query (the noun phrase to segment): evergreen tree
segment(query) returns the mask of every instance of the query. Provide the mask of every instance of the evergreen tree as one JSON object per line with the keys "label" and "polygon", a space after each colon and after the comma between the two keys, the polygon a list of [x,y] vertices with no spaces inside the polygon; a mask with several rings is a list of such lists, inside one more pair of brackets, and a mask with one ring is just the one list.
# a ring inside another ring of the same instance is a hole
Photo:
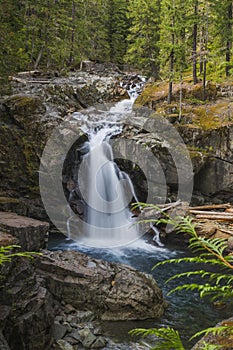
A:
{"label": "evergreen tree", "polygon": [[161,16],[164,20],[161,22],[160,35],[160,55],[161,65],[165,68],[163,71],[164,76],[169,78],[168,102],[170,105],[172,98],[172,93],[173,81],[175,77],[175,73],[179,72],[180,76],[187,65],[187,59],[189,51],[187,34],[191,31],[190,11],[192,2],[188,0],[185,3],[181,0],[161,0]]}
{"label": "evergreen tree", "polygon": [[232,0],[228,0],[222,1],[218,0],[214,0],[212,5],[213,9],[213,12],[215,20],[215,27],[213,28],[213,32],[215,39],[214,49],[218,51],[221,58],[225,60],[225,75],[228,76],[230,75],[230,69],[232,68],[233,64],[231,63],[232,53],[233,29],[232,31],[233,21],[233,4]]}
{"label": "evergreen tree", "polygon": [[128,36],[129,45],[126,57],[126,61],[138,68],[143,70],[147,73],[152,75],[155,79],[159,79],[159,36],[160,14],[160,1],[158,0],[150,1],[152,0],[129,0],[129,10],[128,17],[131,22],[130,33]]}
{"label": "evergreen tree", "polygon": [[127,49],[127,38],[129,31],[130,22],[128,18],[128,0],[109,0],[109,15],[108,28],[109,32],[108,33],[108,37],[110,48],[110,57],[111,61],[116,63],[122,66],[124,62],[124,57],[126,53]]}

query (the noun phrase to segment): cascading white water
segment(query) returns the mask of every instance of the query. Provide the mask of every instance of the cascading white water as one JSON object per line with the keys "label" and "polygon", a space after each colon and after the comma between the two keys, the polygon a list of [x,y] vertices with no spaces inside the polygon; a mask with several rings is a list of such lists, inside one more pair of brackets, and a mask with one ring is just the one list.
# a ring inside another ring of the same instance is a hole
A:
{"label": "cascading white water", "polygon": [[98,120],[97,128],[95,122],[89,123],[88,127],[84,124],[84,129],[88,135],[89,141],[87,147],[90,151],[83,157],[79,172],[79,187],[86,203],[86,215],[85,235],[82,239],[82,243],[92,246],[109,247],[124,245],[136,240],[139,236],[138,228],[132,217],[129,205],[132,200],[138,201],[130,177],[124,172],[120,170],[114,160],[113,151],[110,142],[111,137],[120,133],[122,129],[118,122],[125,114],[131,111],[133,100],[123,100],[112,107],[109,111],[102,114],[102,121]]}
{"label": "cascading white water", "polygon": [[89,151],[83,156],[78,175],[79,188],[86,203],[84,233],[81,242],[86,245],[104,247],[121,246],[132,242],[139,238],[138,226],[133,218],[129,206],[131,201],[137,202],[138,199],[135,193],[134,188],[129,176],[124,172],[120,170],[114,160],[113,151],[110,142],[111,137],[120,133],[121,129],[120,120],[128,113],[132,110],[132,105],[137,95],[137,89],[141,89],[141,83],[137,87],[134,83],[134,88],[129,90],[130,99],[119,102],[107,111],[101,111],[97,118],[94,111],[91,120],[84,118],[82,128],[88,136],[89,141],[86,147]]}

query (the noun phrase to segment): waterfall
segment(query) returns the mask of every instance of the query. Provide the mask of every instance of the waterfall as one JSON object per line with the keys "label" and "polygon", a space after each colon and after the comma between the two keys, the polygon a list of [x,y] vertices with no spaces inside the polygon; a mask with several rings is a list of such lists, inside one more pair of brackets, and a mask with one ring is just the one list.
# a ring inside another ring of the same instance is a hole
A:
{"label": "waterfall", "polygon": [[131,242],[139,237],[137,227],[134,223],[132,217],[129,207],[130,202],[135,192],[131,192],[131,197],[125,189],[127,187],[132,188],[132,184],[129,178],[125,176],[118,167],[113,158],[113,152],[109,141],[112,135],[116,132],[115,128],[104,127],[98,131],[91,134],[89,143],[90,149],[85,159],[88,164],[87,168],[88,172],[87,176],[88,182],[88,187],[86,192],[87,212],[86,220],[88,224],[87,229],[86,243],[91,245],[108,246],[113,246],[122,245]]}
{"label": "waterfall", "polygon": [[[137,91],[142,88],[142,84],[134,84],[133,88],[130,84],[128,91],[131,98],[117,103],[107,111],[102,111],[98,110],[98,113],[93,112],[92,119],[82,118],[83,122],[82,129],[88,136],[88,141],[85,146],[87,153],[83,155],[78,174],[78,191],[80,191],[85,204],[85,216],[84,214],[85,228],[81,240],[82,244],[98,247],[109,247],[125,245],[134,241],[140,237],[138,226],[130,210],[130,203],[139,201],[129,175],[119,169],[115,162],[112,148],[110,142],[111,138],[122,131],[121,120],[127,113],[131,112],[133,103],[137,95]],[[70,231],[69,222],[66,228]]]}

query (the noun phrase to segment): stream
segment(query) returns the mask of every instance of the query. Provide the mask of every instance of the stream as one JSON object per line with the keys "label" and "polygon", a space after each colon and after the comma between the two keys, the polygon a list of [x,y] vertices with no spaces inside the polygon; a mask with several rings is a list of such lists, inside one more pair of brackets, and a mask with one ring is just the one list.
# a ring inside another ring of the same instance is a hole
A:
{"label": "stream", "polygon": [[[215,324],[232,315],[231,310],[225,308],[219,309],[214,308],[207,300],[201,300],[196,292],[183,292],[166,295],[170,290],[178,285],[178,280],[165,285],[165,281],[170,277],[191,267],[183,264],[172,264],[158,267],[152,271],[152,267],[157,263],[172,258],[180,258],[190,254],[187,249],[168,242],[163,246],[162,244],[152,245],[147,241],[147,237],[140,232],[136,226],[132,230],[132,220],[125,199],[124,186],[119,189],[122,180],[126,181],[132,197],[137,201],[133,186],[127,174],[120,170],[114,162],[114,158],[109,142],[110,138],[120,133],[121,129],[120,120],[131,110],[135,94],[132,101],[127,100],[119,102],[107,112],[99,111],[97,115],[92,111],[91,115],[79,113],[74,113],[74,117],[81,122],[81,128],[88,136],[88,140],[85,144],[85,153],[81,159],[84,163],[84,180],[89,179],[88,186],[83,186],[82,195],[77,198],[77,203],[84,203],[83,216],[85,230],[80,233],[79,228],[73,213],[67,221],[67,239],[63,234],[55,233],[50,235],[48,249],[53,250],[77,250],[96,258],[128,265],[133,267],[140,271],[152,274],[162,290],[169,304],[164,316],[158,320],[107,322],[102,322],[102,329],[104,333],[115,341],[125,345],[133,338],[127,334],[132,328],[143,328],[169,326],[178,330],[188,350],[195,342],[189,343],[188,339],[196,332]],[[69,198],[73,198],[78,193],[77,187],[70,192]],[[125,230],[130,227],[130,238],[125,240]],[[76,182],[80,181],[79,176],[76,172],[72,177]],[[82,186],[77,184],[79,191]]]}
{"label": "stream", "polygon": [[[178,273],[184,272],[187,267],[183,264],[171,264],[158,267],[152,271],[152,267],[157,263],[172,258],[179,258],[189,256],[187,249],[171,244],[167,244],[163,247],[154,246],[148,243],[146,237],[141,238],[126,247],[106,249],[85,247],[74,241],[67,239],[61,234],[54,234],[50,236],[49,245],[49,249],[54,250],[76,250],[88,254],[94,258],[103,259],[112,262],[116,262],[132,266],[140,271],[152,274],[163,292],[169,304],[164,316],[160,320],[127,321],[102,322],[102,328],[104,333],[115,341],[121,343],[132,341],[132,337],[127,334],[132,328],[145,328],[167,326],[173,327],[178,330],[187,349],[196,341],[188,342],[189,338],[195,333],[203,329],[214,325],[220,321],[231,316],[233,311],[229,308],[217,309],[208,301],[200,299],[196,292],[177,292],[168,296],[167,293],[178,285],[178,281],[174,281],[168,284],[164,284],[168,278]],[[189,264],[188,268],[192,269]]]}

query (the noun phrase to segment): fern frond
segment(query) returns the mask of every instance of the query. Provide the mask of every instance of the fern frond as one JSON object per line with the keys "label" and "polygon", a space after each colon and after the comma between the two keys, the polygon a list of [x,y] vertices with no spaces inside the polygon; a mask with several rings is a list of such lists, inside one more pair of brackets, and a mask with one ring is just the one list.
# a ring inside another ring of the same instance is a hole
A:
{"label": "fern frond", "polygon": [[213,265],[217,265],[222,266],[223,264],[222,262],[217,260],[218,259],[209,259],[201,258],[198,256],[194,257],[189,257],[169,259],[164,261],[159,262],[154,266],[152,267],[152,271],[153,270],[158,267],[166,264],[181,263],[197,263]]}
{"label": "fern frond", "polygon": [[163,328],[139,329],[135,329],[129,332],[129,334],[134,335],[140,335],[143,337],[150,336],[148,335],[153,335],[157,337],[158,339],[158,343],[150,349],[153,350],[185,350],[181,340],[180,337],[179,332],[169,327],[165,327]]}
{"label": "fern frond", "polygon": [[208,327],[210,328],[205,329],[194,334],[190,339],[190,341],[194,339],[195,338],[205,335],[209,335],[210,334],[214,335],[218,335],[224,332],[227,332],[228,336],[229,334],[233,334],[233,326],[225,325],[227,326]]}

